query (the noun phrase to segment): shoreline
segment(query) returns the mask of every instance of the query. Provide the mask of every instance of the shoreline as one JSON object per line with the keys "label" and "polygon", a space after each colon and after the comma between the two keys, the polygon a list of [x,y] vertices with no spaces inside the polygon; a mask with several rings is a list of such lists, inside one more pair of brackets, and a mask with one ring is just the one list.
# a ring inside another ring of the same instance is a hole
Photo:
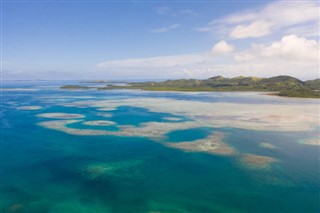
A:
{"label": "shoreline", "polygon": [[320,97],[316,96],[317,97],[310,97],[292,96],[288,96],[280,95],[280,91],[267,91],[247,90],[223,90],[225,91],[219,90],[202,90],[182,89],[161,89],[155,88],[151,89],[142,87],[140,88],[132,86],[127,86],[123,87],[121,86],[103,87],[91,87],[85,88],[82,86],[72,85],[71,87],[67,87],[68,85],[66,86],[61,86],[60,89],[63,90],[67,90],[71,91],[78,90],[94,90],[94,89],[98,91],[101,90],[138,90],[142,91],[161,92],[191,92],[189,93],[203,92],[232,93],[246,93],[250,92],[255,93],[261,93],[260,95],[274,96],[286,98],[290,98],[309,99],[319,99]]}

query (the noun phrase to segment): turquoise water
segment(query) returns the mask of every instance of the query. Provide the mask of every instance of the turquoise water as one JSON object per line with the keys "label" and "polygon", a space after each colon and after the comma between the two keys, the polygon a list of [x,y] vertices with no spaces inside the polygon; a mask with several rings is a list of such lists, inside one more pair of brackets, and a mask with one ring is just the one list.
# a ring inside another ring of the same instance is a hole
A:
{"label": "turquoise water", "polygon": [[[1,161],[2,168],[1,207],[2,212],[62,213],[77,212],[112,212],[116,213],[135,212],[193,212],[198,213],[223,212],[320,212],[320,193],[319,146],[305,145],[298,142],[303,139],[316,136],[320,130],[287,132],[247,130],[239,128],[225,127],[217,128],[211,127],[191,128],[187,130],[176,130],[166,134],[166,140],[170,143],[190,142],[205,138],[213,132],[222,132],[226,135],[223,141],[240,152],[266,156],[278,159],[280,163],[276,163],[268,169],[249,169],[240,165],[238,156],[224,156],[201,152],[186,152],[182,150],[170,148],[147,137],[75,135],[42,127],[36,123],[55,119],[41,118],[36,114],[54,112],[77,113],[87,116],[82,120],[89,121],[106,119],[96,107],[69,107],[60,105],[80,100],[124,100],[128,98],[167,98],[177,100],[191,100],[216,103],[275,104],[320,104],[313,100],[284,99],[275,97],[264,97],[260,95],[248,95],[216,93],[189,93],[126,91],[62,91],[55,88],[42,88],[32,83],[22,85],[12,84],[4,86],[19,88],[36,88],[37,90],[2,91],[1,124],[1,146],[2,150]],[[146,108],[123,105],[106,112],[112,115],[107,119],[116,123],[108,126],[87,126],[80,122],[66,125],[71,128],[119,131],[119,125],[143,126],[147,122],[181,122],[193,120],[187,116],[153,111]],[[19,110],[18,106],[43,106],[38,110]],[[260,146],[260,142],[268,142],[278,149],[265,149]],[[179,120],[165,120],[168,116]]]}

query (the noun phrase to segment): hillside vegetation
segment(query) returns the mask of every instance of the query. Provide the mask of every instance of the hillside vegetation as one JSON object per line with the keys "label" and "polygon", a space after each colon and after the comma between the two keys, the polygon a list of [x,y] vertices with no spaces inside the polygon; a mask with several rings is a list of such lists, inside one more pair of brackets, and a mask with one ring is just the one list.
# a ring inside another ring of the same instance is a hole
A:
{"label": "hillside vegetation", "polygon": [[119,89],[123,88],[128,89],[138,89],[156,91],[250,91],[273,92],[277,95],[282,96],[293,97],[316,98],[320,98],[320,79],[302,81],[296,78],[288,76],[279,76],[267,78],[247,77],[240,76],[233,78],[225,78],[221,76],[217,76],[205,80],[191,79],[168,80],[161,82],[153,82],[131,83],[126,86],[115,86],[110,84],[105,87],[100,87],[96,89]]}

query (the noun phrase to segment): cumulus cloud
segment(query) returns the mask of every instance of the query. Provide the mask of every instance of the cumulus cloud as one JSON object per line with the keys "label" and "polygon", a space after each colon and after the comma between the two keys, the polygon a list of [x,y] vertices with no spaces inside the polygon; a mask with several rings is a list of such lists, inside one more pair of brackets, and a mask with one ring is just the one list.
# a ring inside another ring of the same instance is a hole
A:
{"label": "cumulus cloud", "polygon": [[[310,32],[303,31],[304,29],[310,31],[310,26],[319,26],[319,3],[316,1],[277,1],[268,4],[264,7],[249,11],[232,14],[213,21],[206,26],[196,30],[203,32],[210,32],[214,33],[218,32],[226,33],[231,37],[237,39],[262,37],[277,32],[288,33],[288,32],[302,36],[309,36]],[[312,34],[314,35],[315,29]]]}
{"label": "cumulus cloud", "polygon": [[258,48],[263,56],[272,57],[281,57],[290,60],[311,60],[309,61],[315,60],[319,60],[319,45],[317,41],[315,40],[309,40],[305,38],[296,36],[297,35],[288,35],[290,36],[285,36],[278,42],[273,42],[270,46],[266,46],[262,45],[262,46]]}
{"label": "cumulus cloud", "polygon": [[234,50],[234,47],[226,42],[226,41],[223,40],[214,45],[212,49],[212,53],[216,55],[222,55],[230,53]]}
{"label": "cumulus cloud", "polygon": [[320,54],[319,43],[315,40],[307,39],[303,37],[299,37],[296,35],[288,35],[283,37],[282,37],[280,41],[273,42],[270,44],[253,44],[250,50],[240,52],[235,54],[234,57],[236,61],[244,61],[251,60],[259,58],[280,58],[283,60],[289,61],[293,60],[298,61],[320,61],[319,54]]}
{"label": "cumulus cloud", "polygon": [[271,33],[270,29],[272,25],[272,23],[264,20],[257,20],[259,21],[255,21],[247,25],[240,25],[236,26],[232,31],[231,30],[230,37],[239,39],[242,38],[252,38],[259,37],[263,36],[268,35]]}
{"label": "cumulus cloud", "polygon": [[276,41],[265,43],[253,44],[247,50],[235,51],[233,46],[225,41],[221,41],[214,45],[211,52],[199,53],[184,55],[178,55],[144,58],[128,59],[102,62],[97,65],[101,70],[112,70],[113,74],[117,76],[118,72],[131,73],[133,76],[138,73],[144,78],[152,77],[163,78],[205,78],[217,75],[222,75],[228,77],[232,77],[242,75],[250,76],[267,77],[278,75],[289,75],[304,79],[319,78],[319,43],[315,40],[309,39],[295,35],[287,35]]}
{"label": "cumulus cloud", "polygon": [[150,32],[155,33],[162,33],[167,32],[178,28],[181,26],[178,24],[174,24],[164,27],[154,29],[150,30]]}

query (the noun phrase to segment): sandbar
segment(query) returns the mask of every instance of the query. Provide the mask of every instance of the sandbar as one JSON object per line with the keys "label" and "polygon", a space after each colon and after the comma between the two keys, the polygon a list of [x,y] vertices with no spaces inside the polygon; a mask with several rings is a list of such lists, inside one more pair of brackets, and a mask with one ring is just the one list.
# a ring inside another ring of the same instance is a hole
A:
{"label": "sandbar", "polygon": [[224,133],[220,132],[215,132],[215,133],[211,135],[204,139],[201,139],[189,142],[169,143],[163,143],[168,147],[180,149],[185,151],[196,152],[204,152],[212,154],[225,155],[232,155],[236,154],[236,150],[232,147],[223,142]]}
{"label": "sandbar", "polygon": [[99,108],[96,110],[103,111],[113,111],[117,109],[116,107],[105,107],[103,108]]}
{"label": "sandbar", "polygon": [[65,119],[70,119],[83,118],[84,116],[80,114],[62,113],[42,113],[37,115],[38,117],[47,118]]}
{"label": "sandbar", "polygon": [[182,119],[177,117],[165,117],[162,119],[169,121],[182,121]]}
{"label": "sandbar", "polygon": [[16,92],[23,91],[39,91],[39,89],[29,88],[0,88],[0,91],[8,91],[13,92],[18,91]]}
{"label": "sandbar", "polygon": [[258,145],[262,148],[273,150],[277,149],[277,147],[270,143],[264,142],[262,143],[261,143]]}
{"label": "sandbar", "polygon": [[109,132],[104,130],[100,130],[82,129],[78,129],[66,127],[67,124],[78,123],[76,122],[80,122],[83,120],[52,120],[54,121],[49,121],[39,122],[38,125],[46,128],[60,131],[73,135],[108,135],[113,133],[111,132]]}
{"label": "sandbar", "polygon": [[246,168],[255,169],[269,169],[273,163],[278,162],[278,160],[274,158],[267,156],[258,155],[252,154],[245,154],[243,155],[242,155],[240,160],[242,165],[246,167]]}
{"label": "sandbar", "polygon": [[114,125],[115,123],[111,121],[103,120],[97,120],[93,121],[86,121],[81,124],[92,126],[107,126]]}
{"label": "sandbar", "polygon": [[224,103],[218,102],[214,103],[197,101],[183,100],[178,100],[166,98],[132,98],[128,99],[121,99],[121,101],[107,100],[88,100],[76,101],[71,104],[75,106],[86,105],[89,107],[104,108],[115,108],[121,106],[128,106],[145,108],[151,111],[167,113],[187,117],[198,122],[206,123],[204,125],[218,128],[225,127],[229,127],[253,130],[270,131],[305,131],[312,130],[317,126],[319,126],[320,115],[318,113],[318,106],[315,104],[269,104],[256,104],[252,103],[248,104],[240,103]]}
{"label": "sandbar", "polygon": [[16,109],[23,110],[39,110],[43,108],[40,106],[21,106]]}
{"label": "sandbar", "polygon": [[311,145],[320,146],[320,137],[314,137],[316,138],[311,138],[304,140],[301,141],[302,144]]}

